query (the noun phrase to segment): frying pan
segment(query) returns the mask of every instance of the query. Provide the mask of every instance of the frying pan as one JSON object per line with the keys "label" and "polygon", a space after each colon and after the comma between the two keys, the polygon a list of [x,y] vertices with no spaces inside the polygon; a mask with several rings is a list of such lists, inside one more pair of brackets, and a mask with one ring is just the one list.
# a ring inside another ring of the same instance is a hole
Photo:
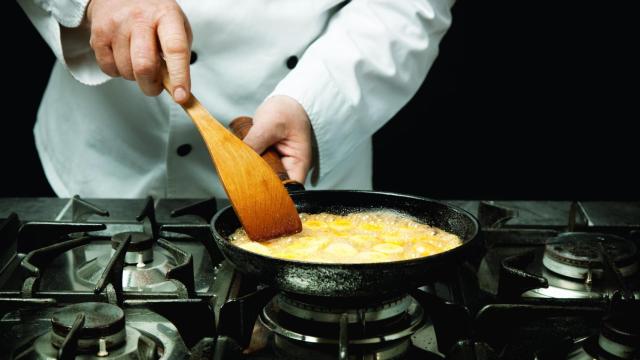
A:
{"label": "frying pan", "polygon": [[270,257],[251,252],[236,246],[228,240],[229,236],[241,226],[231,206],[219,211],[212,220],[212,229],[215,241],[223,255],[238,271],[256,278],[281,290],[297,294],[327,297],[366,297],[398,292],[430,282],[442,277],[471,250],[477,238],[479,227],[477,220],[469,213],[459,208],[440,202],[420,197],[400,194],[368,191],[326,190],[324,191],[302,191],[290,193],[299,213],[316,213],[325,212],[343,215],[352,212],[379,209],[389,209],[409,215],[421,222],[434,226],[459,236],[463,243],[457,247],[441,253],[420,258],[393,262],[342,264],[304,262]]}
{"label": "frying pan", "polygon": [[[400,293],[446,276],[475,247],[480,227],[475,217],[463,209],[441,202],[421,197],[394,193],[369,191],[333,190],[307,191],[300,190],[289,192],[299,213],[317,213],[324,212],[342,215],[353,212],[383,209],[396,211],[410,216],[420,222],[437,227],[460,237],[462,244],[457,247],[441,253],[420,258],[400,261],[373,263],[314,263],[269,257],[242,249],[228,240],[229,236],[240,227],[240,223],[231,206],[222,209],[212,218],[211,226],[214,238],[222,254],[237,270],[285,292],[300,295],[317,297],[346,298],[377,297],[392,293]],[[273,169],[287,182],[280,163],[280,169]]]}

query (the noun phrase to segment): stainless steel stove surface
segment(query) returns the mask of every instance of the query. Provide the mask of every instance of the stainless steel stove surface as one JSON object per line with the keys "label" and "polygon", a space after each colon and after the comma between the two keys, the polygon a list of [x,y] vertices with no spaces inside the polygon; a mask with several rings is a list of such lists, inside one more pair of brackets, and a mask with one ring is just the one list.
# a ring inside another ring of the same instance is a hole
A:
{"label": "stainless steel stove surface", "polygon": [[467,261],[452,267],[449,277],[406,293],[380,298],[350,299],[313,298],[279,292],[235,272],[217,250],[209,228],[210,219],[224,203],[213,200],[165,199],[73,199],[31,198],[0,199],[0,358],[17,359],[452,359],[631,359],[639,357],[640,331],[640,276],[638,256],[640,245],[640,203],[625,202],[451,201],[476,215],[482,225],[483,248]]}

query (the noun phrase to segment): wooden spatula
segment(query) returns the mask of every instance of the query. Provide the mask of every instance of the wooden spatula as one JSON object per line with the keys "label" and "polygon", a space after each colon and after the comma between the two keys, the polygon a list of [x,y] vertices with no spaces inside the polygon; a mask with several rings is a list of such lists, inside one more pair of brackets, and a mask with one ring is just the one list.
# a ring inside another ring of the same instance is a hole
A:
{"label": "wooden spatula", "polygon": [[[299,232],[303,229],[295,206],[287,191],[278,177],[266,162],[256,152],[226,129],[219,121],[214,118],[194,96],[190,94],[189,100],[182,106],[195,124],[204,140],[220,179],[234,210],[247,234],[253,241],[262,241]],[[163,86],[170,93],[170,81],[167,71],[163,68]]]}

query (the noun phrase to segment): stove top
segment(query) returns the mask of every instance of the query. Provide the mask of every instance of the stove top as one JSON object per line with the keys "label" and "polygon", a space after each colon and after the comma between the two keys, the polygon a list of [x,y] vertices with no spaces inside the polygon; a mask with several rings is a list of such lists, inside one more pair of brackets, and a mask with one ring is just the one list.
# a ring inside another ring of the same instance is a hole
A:
{"label": "stove top", "polygon": [[332,299],[315,299],[280,293],[234,271],[217,250],[209,228],[211,217],[227,203],[216,199],[83,199],[77,196],[69,199],[39,198],[0,198],[0,355],[10,359],[416,359],[627,359],[639,358],[640,330],[640,278],[638,249],[640,245],[640,202],[450,201],[477,216],[481,224],[484,249],[451,270],[449,277],[403,294],[348,302]]}

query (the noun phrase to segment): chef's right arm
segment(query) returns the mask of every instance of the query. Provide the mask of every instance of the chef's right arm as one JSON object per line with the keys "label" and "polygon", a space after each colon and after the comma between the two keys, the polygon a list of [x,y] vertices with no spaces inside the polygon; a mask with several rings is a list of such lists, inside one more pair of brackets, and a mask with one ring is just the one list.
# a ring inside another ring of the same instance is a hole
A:
{"label": "chef's right arm", "polygon": [[175,100],[181,103],[187,100],[190,89],[189,60],[190,55],[191,31],[188,21],[177,3],[173,0],[18,0],[18,2],[61,63],[65,65],[77,80],[88,85],[95,85],[105,82],[111,77],[121,76],[126,79],[136,81],[146,95],[158,95],[162,90],[160,71],[161,60],[160,53],[164,56],[172,87],[171,92]]}

